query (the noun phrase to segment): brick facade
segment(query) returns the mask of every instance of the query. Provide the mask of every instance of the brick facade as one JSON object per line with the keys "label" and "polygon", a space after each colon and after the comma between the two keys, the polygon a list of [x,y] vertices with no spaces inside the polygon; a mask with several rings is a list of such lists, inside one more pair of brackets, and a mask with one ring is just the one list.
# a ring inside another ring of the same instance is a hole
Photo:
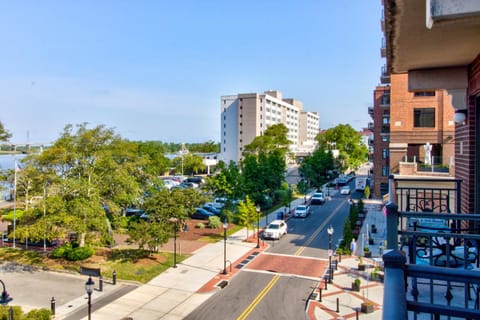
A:
{"label": "brick facade", "polygon": [[475,148],[477,122],[478,112],[475,110],[479,107],[478,97],[480,97],[480,56],[479,54],[469,67],[468,100],[468,107],[466,123],[456,125],[455,135],[456,139],[455,148],[456,177],[462,180],[462,188],[461,211],[465,213],[476,212],[480,212],[480,201],[475,189],[475,178],[480,176],[479,172],[475,172],[475,155],[480,151]]}

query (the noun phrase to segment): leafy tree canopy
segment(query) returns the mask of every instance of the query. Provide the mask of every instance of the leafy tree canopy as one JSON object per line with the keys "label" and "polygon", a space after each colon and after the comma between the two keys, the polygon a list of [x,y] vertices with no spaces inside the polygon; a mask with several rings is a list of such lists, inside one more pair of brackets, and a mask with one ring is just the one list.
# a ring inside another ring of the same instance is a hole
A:
{"label": "leafy tree canopy", "polygon": [[7,141],[11,138],[11,134],[5,129],[3,124],[4,123],[0,122],[0,141]]}
{"label": "leafy tree canopy", "polygon": [[324,132],[317,135],[316,139],[319,143],[319,147],[322,149],[336,149],[340,152],[338,157],[342,171],[346,170],[350,168],[356,169],[357,168],[368,159],[368,150],[361,140],[361,135],[348,124],[341,124],[329,129]]}

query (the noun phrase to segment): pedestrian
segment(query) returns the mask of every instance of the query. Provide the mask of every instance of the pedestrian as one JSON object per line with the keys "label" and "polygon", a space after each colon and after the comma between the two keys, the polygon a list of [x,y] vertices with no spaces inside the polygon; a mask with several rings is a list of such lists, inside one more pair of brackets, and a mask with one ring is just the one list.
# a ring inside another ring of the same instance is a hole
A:
{"label": "pedestrian", "polygon": [[350,246],[351,255],[354,257],[355,257],[355,253],[357,245],[356,242],[355,238],[352,238],[352,240]]}

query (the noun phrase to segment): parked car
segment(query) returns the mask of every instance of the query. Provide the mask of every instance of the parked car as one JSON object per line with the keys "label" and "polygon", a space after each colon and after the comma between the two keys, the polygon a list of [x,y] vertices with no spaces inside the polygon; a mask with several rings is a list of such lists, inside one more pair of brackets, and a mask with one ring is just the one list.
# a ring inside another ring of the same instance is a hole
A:
{"label": "parked car", "polygon": [[204,204],[202,208],[208,211],[214,213],[212,214],[219,215],[221,213],[221,209],[216,208],[211,202],[208,202]]}
{"label": "parked car", "polygon": [[311,199],[311,204],[313,205],[317,204],[321,204],[325,203],[325,197],[323,193],[321,192],[316,192],[318,193],[314,193]]}
{"label": "parked car", "polygon": [[345,195],[346,195],[350,194],[351,190],[349,186],[345,186],[341,188],[340,193],[340,194]]}
{"label": "parked car", "polygon": [[294,217],[307,217],[310,213],[310,207],[307,205],[300,205],[296,207],[294,213]]}
{"label": "parked car", "polygon": [[270,239],[280,239],[282,236],[287,234],[287,224],[285,221],[281,220],[273,220],[267,227],[264,231],[263,234],[263,238]]}
{"label": "parked car", "polygon": [[202,208],[196,208],[194,213],[190,216],[194,219],[198,219],[207,220],[210,219],[208,218],[215,215],[213,213],[206,210]]}

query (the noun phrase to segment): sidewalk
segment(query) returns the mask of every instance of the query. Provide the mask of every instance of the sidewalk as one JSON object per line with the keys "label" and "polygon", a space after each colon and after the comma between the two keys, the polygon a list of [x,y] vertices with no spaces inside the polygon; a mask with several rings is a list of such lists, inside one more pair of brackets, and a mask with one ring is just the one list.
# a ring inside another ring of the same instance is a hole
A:
{"label": "sidewalk", "polygon": [[[135,289],[97,310],[93,308],[92,318],[98,320],[109,320],[140,319],[145,320],[168,319],[182,319],[213,295],[234,276],[240,271],[234,266],[251,256],[259,253],[268,247],[261,242],[260,248],[256,248],[256,242],[244,242],[247,236],[245,228],[227,238],[227,275],[222,275],[224,260],[223,252],[224,241],[206,245],[196,251],[192,256],[161,274],[146,284]],[[366,277],[373,269],[369,268],[363,273],[354,272],[358,263],[358,259],[351,257],[345,257],[338,265],[333,282],[323,293],[324,298],[321,302],[309,299],[307,311],[309,319],[337,319],[340,314],[343,318],[355,317],[355,312],[352,308],[361,304],[364,296],[375,303],[375,312],[367,315],[362,314],[362,319],[380,319],[383,300],[383,284],[366,280],[362,281],[361,293],[354,293],[349,289],[353,277]],[[365,205],[369,211],[366,219],[377,225],[377,235],[379,239],[384,233],[384,224],[379,215],[383,217],[382,213],[369,210],[369,204]],[[57,310],[55,319],[65,319],[75,311],[69,307],[60,306]],[[277,212],[285,210],[281,208],[261,219],[260,228],[266,227],[267,223],[277,218]],[[302,197],[292,202],[291,209],[304,202]],[[334,312],[337,296],[340,300],[340,313]],[[92,299],[95,303],[100,297],[98,292],[93,292]],[[363,259],[367,263],[373,267],[375,260]],[[85,303],[84,298],[77,303]]]}
{"label": "sidewalk", "polygon": [[[221,289],[218,285],[223,281],[228,281],[240,270],[233,267],[238,262],[243,260],[254,252],[260,252],[267,248],[261,241],[261,248],[256,249],[256,241],[248,242],[243,241],[247,238],[247,231],[244,229],[228,237],[227,242],[228,275],[222,275],[224,259],[223,252],[224,241],[206,245],[195,251],[193,255],[181,263],[177,264],[177,268],[170,268],[149,282],[117,299],[99,310],[94,310],[92,318],[97,320],[126,319],[130,318],[146,320],[165,319],[182,319],[214,294]],[[260,219],[260,228],[264,228],[268,223],[276,219],[278,212],[288,212],[288,207],[282,207]],[[56,319],[63,319],[68,316],[69,309],[59,307],[57,312]],[[296,206],[303,203],[304,199],[297,199],[291,202],[290,210],[294,210]],[[98,298],[95,291],[92,297],[93,301]],[[291,215],[287,214],[287,220]]]}
{"label": "sidewalk", "polygon": [[[361,238],[359,239],[355,256],[342,257],[341,261],[334,273],[333,283],[327,283],[327,287],[325,290],[325,282],[321,282],[309,301],[307,309],[308,319],[324,320],[331,319],[356,319],[357,311],[361,319],[382,319],[383,297],[383,293],[384,289],[382,280],[383,274],[383,262],[381,257],[383,249],[383,241],[386,235],[386,220],[381,209],[380,202],[374,201],[365,201],[365,207],[368,211],[366,218],[362,226],[360,235],[367,234],[367,229],[374,223],[377,228],[377,234],[368,234],[374,238],[375,244],[369,246],[372,252],[372,258],[362,258],[365,267],[365,271],[359,271],[358,266],[359,260],[358,255],[360,252],[363,257],[363,247],[365,244]],[[372,313],[362,313],[360,310],[361,304],[367,300],[373,303],[374,309]],[[352,283],[356,278],[360,279],[360,292],[352,291]],[[378,270],[379,280],[372,280],[371,273]],[[321,290],[321,302],[320,300],[319,288]],[[337,309],[337,299],[338,301],[338,312]],[[327,277],[327,269],[325,275]]]}

